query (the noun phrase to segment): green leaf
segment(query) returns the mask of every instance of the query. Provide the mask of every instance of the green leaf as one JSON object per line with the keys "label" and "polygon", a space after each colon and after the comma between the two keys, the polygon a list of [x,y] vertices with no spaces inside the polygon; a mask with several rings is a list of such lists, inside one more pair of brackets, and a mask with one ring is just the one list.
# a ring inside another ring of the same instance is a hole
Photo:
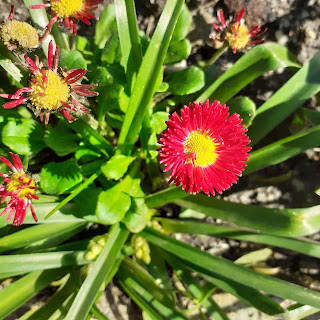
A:
{"label": "green leaf", "polygon": [[115,155],[104,165],[101,168],[103,174],[109,179],[119,180],[125,174],[128,169],[129,165],[135,160],[135,157],[120,155]]}
{"label": "green leaf", "polygon": [[197,196],[188,197],[184,199],[176,200],[173,202],[185,208],[189,208],[205,214],[240,226],[262,231],[271,234],[282,236],[302,236],[312,234],[320,230],[320,206],[316,206],[308,208],[290,209],[265,208],[260,206],[235,203],[198,194]]}
{"label": "green leaf", "polygon": [[37,270],[51,269],[60,268],[66,266],[71,266],[82,265],[90,263],[90,261],[84,258],[85,251],[64,251],[62,252],[34,253],[15,255],[10,255],[0,256],[0,274],[8,272],[9,269],[11,273],[12,272],[16,272],[20,274],[26,273]]}
{"label": "green leaf", "polygon": [[100,18],[96,24],[95,31],[95,46],[96,44],[100,50],[104,47],[107,40],[111,35],[111,23],[115,21],[116,16],[115,15],[115,8],[113,4],[108,4],[105,9],[101,12]]}
{"label": "green leaf", "polygon": [[151,115],[150,124],[151,128],[153,129],[156,134],[159,134],[166,129],[167,126],[165,122],[168,121],[169,113],[159,111],[161,112],[156,112]]}
{"label": "green leaf", "polygon": [[169,47],[163,64],[166,65],[174,64],[188,58],[191,52],[191,45],[189,40],[187,39],[182,39],[182,40],[171,43]]}
{"label": "green leaf", "polygon": [[119,224],[114,224],[111,228],[108,239],[105,246],[93,266],[89,274],[82,285],[66,317],[69,320],[85,320],[96,298],[100,288],[112,270],[113,267],[117,262],[120,256],[120,252],[129,234],[128,230],[123,226]]}
{"label": "green leaf", "polygon": [[183,39],[187,36],[192,20],[192,16],[186,4],[184,3],[181,9],[181,11],[178,19],[173,33],[172,36],[171,42],[179,41]]}
{"label": "green leaf", "polygon": [[276,43],[269,42],[255,47],[244,55],[228,70],[206,89],[196,100],[199,101],[204,101],[209,98],[211,102],[216,99],[223,103],[227,101],[248,84],[258,77],[267,72],[273,70],[283,67],[290,67],[299,68],[300,65],[288,49]]}
{"label": "green leaf", "polygon": [[[213,278],[224,278],[228,280],[254,289],[258,288],[263,291],[286,299],[290,299],[298,302],[320,308],[320,293],[285,281],[260,274],[249,269],[238,265],[228,260],[217,257],[169,237],[153,230],[148,227],[140,234],[149,241],[174,255],[185,262],[195,271]],[[278,312],[282,312],[281,307],[274,302],[274,308],[278,307]],[[254,300],[254,296],[251,298]]]}
{"label": "green leaf", "polygon": [[44,224],[41,224],[34,226],[21,230],[9,235],[0,238],[0,252],[8,251],[30,245],[41,240],[49,238],[53,238],[57,236],[61,235],[67,232],[72,232],[73,229],[77,229],[82,226],[86,224],[82,222],[78,223],[72,222],[65,223],[52,223],[48,225]]}
{"label": "green leaf", "polygon": [[96,211],[96,215],[100,223],[107,224],[113,224],[122,220],[124,216],[129,209],[131,204],[131,200],[129,195],[123,191],[123,187],[122,183],[118,183],[118,184],[111,188],[106,191],[102,191],[99,195],[98,200]]}
{"label": "green leaf", "polygon": [[45,146],[44,139],[44,130],[41,125],[37,122],[31,119],[11,119],[4,127],[2,133],[2,142],[12,150],[17,153],[21,155],[26,155],[35,154],[42,150]]}
{"label": "green leaf", "polygon": [[45,142],[48,147],[55,151],[58,156],[62,157],[71,153],[77,150],[79,144],[77,135],[67,126],[65,122],[59,120],[57,126],[52,126],[49,131],[46,135],[44,139]]}
{"label": "green leaf", "polygon": [[1,41],[0,44],[0,64],[3,69],[10,74],[11,77],[19,83],[23,80],[23,76],[20,70],[14,63],[19,61],[18,60],[7,48]]}
{"label": "green leaf", "polygon": [[118,148],[117,153],[126,155],[130,155],[143,121],[144,116],[152,99],[155,90],[159,87],[158,80],[162,70],[162,64],[177,20],[180,13],[183,2],[183,0],[174,0],[167,2],[157,25],[157,26],[147,50],[145,54],[140,68],[137,77],[128,108],[120,134],[118,142]]}
{"label": "green leaf", "polygon": [[61,319],[65,319],[66,314],[71,305],[76,293],[76,289],[73,284],[73,280],[70,276],[68,280],[59,287],[59,289],[47,300],[45,305],[38,309],[30,316],[25,319],[20,317],[19,320],[36,320]]}
{"label": "green leaf", "polygon": [[320,145],[319,133],[320,135],[320,125],[317,126],[290,136],[275,142],[271,144],[252,152],[244,172],[243,174],[248,174],[266,167],[280,163],[310,148],[314,148]]}
{"label": "green leaf", "polygon": [[122,63],[124,67],[128,84],[129,84],[129,93],[132,89],[136,80],[137,75],[142,59],[142,51],[140,41],[137,19],[136,20],[135,4],[133,0],[121,1],[123,0],[115,0],[115,4],[117,23],[119,34],[122,56]]}
{"label": "green leaf", "polygon": [[[130,273],[126,272],[125,273],[123,269],[119,269],[117,277],[121,285],[125,284],[124,288],[126,291],[126,286],[131,287],[138,295],[142,297],[142,301],[146,302],[151,306],[147,309],[143,303],[141,307],[151,315],[152,319],[161,319],[184,320],[188,319],[181,313],[173,308],[169,308],[163,304],[154,297],[152,293],[145,289],[146,288],[135,279]],[[154,318],[154,313],[153,308],[158,311],[158,316]],[[134,295],[132,296],[129,290],[130,297],[134,297]]]}
{"label": "green leaf", "polygon": [[246,266],[254,265],[259,262],[263,262],[270,258],[270,257],[272,254],[272,250],[268,248],[263,248],[265,249],[262,249],[250,252],[242,256],[236,260],[235,259],[235,263],[243,265],[248,265]]}
{"label": "green leaf", "polygon": [[165,80],[169,85],[169,92],[176,95],[185,95],[193,93],[198,91],[205,86],[205,79],[204,72],[200,69],[194,66],[177,72],[170,73]]}
{"label": "green leaf", "polygon": [[142,267],[138,264],[132,260],[126,257],[123,261],[120,268],[120,273],[126,273],[127,276],[132,278],[138,283],[157,300],[165,306],[169,308],[174,308],[175,304],[173,299],[169,292],[163,288],[159,286],[155,279]]}
{"label": "green leaf", "polygon": [[72,69],[78,69],[82,68],[86,69],[87,65],[86,61],[80,52],[76,50],[72,50],[72,51],[64,49],[60,49],[60,53],[59,66],[68,68],[69,70]]}
{"label": "green leaf", "polygon": [[148,208],[145,204],[144,197],[144,193],[140,187],[141,179],[138,178],[133,180],[130,192],[131,197],[131,205],[122,222],[126,224],[126,226],[130,232],[137,233],[144,229],[148,221]]}
{"label": "green leaf", "polygon": [[46,165],[42,168],[41,173],[40,185],[44,192],[54,195],[58,195],[66,193],[69,193],[72,188],[82,181],[82,176],[79,168],[74,159],[71,159],[66,161],[57,163],[55,162],[51,162]]}
{"label": "green leaf", "polygon": [[256,106],[254,102],[250,99],[247,97],[238,97],[229,101],[228,104],[229,109],[230,113],[235,113],[239,114],[241,119],[243,119],[243,123],[245,123],[246,127],[250,126],[255,116],[256,110]]}
{"label": "green leaf", "polygon": [[89,142],[90,146],[97,148],[101,153],[108,157],[113,153],[113,146],[102,136],[94,129],[88,124],[81,119],[77,119],[79,120],[73,122],[73,123],[69,124],[70,127],[80,134],[83,138]]}
{"label": "green leaf", "polygon": [[246,230],[236,228],[193,222],[180,219],[180,220],[157,218],[161,224],[166,233],[183,233],[209,235],[222,238],[229,238],[244,241],[266,244],[272,246],[284,248],[307,255],[318,258],[320,258],[320,242],[312,241],[306,238],[301,238],[297,239],[293,238],[287,238],[263,233],[248,229]]}
{"label": "green leaf", "polygon": [[57,269],[59,270],[54,270],[36,271],[31,273],[16,281],[7,287],[2,289],[0,292],[0,319],[3,319],[30,299],[47,286],[52,282],[63,276],[67,271],[63,269]]}
{"label": "green leaf", "polygon": [[272,96],[261,106],[257,110],[255,119],[248,132],[251,139],[252,146],[265,136],[299,107],[307,100],[320,91],[319,71],[320,73],[320,51],[292,77]]}

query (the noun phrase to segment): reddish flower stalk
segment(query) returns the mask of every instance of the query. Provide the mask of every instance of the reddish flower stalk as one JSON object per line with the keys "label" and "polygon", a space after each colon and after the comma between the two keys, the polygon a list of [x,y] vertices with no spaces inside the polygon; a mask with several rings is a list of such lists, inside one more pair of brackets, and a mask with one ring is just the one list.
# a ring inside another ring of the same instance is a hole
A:
{"label": "reddish flower stalk", "polygon": [[50,8],[53,16],[46,28],[50,31],[55,22],[58,21],[63,22],[70,31],[71,29],[76,36],[77,33],[76,24],[76,20],[80,20],[89,26],[91,24],[89,19],[94,19],[95,17],[93,13],[97,8],[99,4],[103,2],[103,0],[47,0],[48,3],[44,4],[33,5],[28,8],[35,9]]}
{"label": "reddish flower stalk", "polygon": [[9,196],[10,198],[5,208],[0,215],[0,216],[4,215],[8,213],[7,220],[7,224],[11,219],[14,214],[13,225],[18,226],[22,224],[25,218],[27,211],[28,207],[30,208],[33,218],[37,223],[37,218],[34,211],[31,200],[34,199],[38,200],[39,199],[35,194],[37,190],[37,186],[35,182],[24,170],[20,157],[16,154],[10,153],[12,160],[13,164],[3,156],[0,157],[0,161],[2,162],[10,168],[12,172],[8,174],[0,173],[0,177],[4,178],[4,183],[0,187],[0,191],[1,205]]}
{"label": "reddish flower stalk", "polygon": [[17,50],[24,53],[24,52],[31,51],[38,48],[49,33],[48,30],[44,30],[40,36],[40,38],[38,34],[36,29],[27,22],[21,22],[13,19],[13,14],[14,6],[12,6],[8,17],[8,21],[0,25],[0,38],[6,47],[7,46],[10,51]]}
{"label": "reddish flower stalk", "polygon": [[243,9],[236,14],[233,21],[229,24],[227,24],[224,15],[223,10],[219,9],[217,12],[217,17],[221,27],[214,23],[211,24],[217,32],[217,35],[212,37],[212,39],[216,39],[220,41],[227,42],[230,48],[233,49],[233,53],[236,53],[237,50],[242,49],[247,46],[254,45],[261,43],[265,40],[263,39],[259,39],[251,41],[251,39],[263,35],[268,29],[261,31],[261,26],[257,26],[249,30],[245,24],[241,21],[245,12],[245,9]]}
{"label": "reddish flower stalk", "polygon": [[3,104],[4,109],[10,109],[22,104],[27,103],[29,108],[33,110],[34,114],[47,124],[49,120],[50,114],[58,112],[64,116],[68,122],[72,122],[77,119],[71,115],[71,112],[76,113],[87,113],[90,111],[77,100],[77,95],[88,97],[96,97],[98,93],[90,90],[98,86],[95,84],[80,84],[78,81],[85,76],[87,70],[83,69],[74,69],[66,71],[58,67],[59,55],[59,46],[56,47],[55,56],[53,53],[53,44],[51,40],[48,50],[48,67],[43,67],[36,55],[35,62],[25,54],[24,58],[27,64],[25,67],[31,72],[28,83],[28,87],[20,89],[15,94],[0,94],[1,97],[14,100]]}
{"label": "reddish flower stalk", "polygon": [[208,99],[205,104],[193,102],[186,106],[181,110],[181,118],[175,111],[169,118],[167,122],[168,128],[161,135],[159,142],[162,146],[159,150],[159,157],[160,163],[165,165],[164,171],[171,171],[169,183],[172,182],[177,186],[182,185],[182,189],[191,194],[195,194],[203,190],[208,196],[215,195],[215,192],[221,193],[235,183],[241,175],[249,156],[248,152],[252,149],[247,145],[251,142],[245,132],[247,131],[241,121],[238,114],[233,114],[229,117],[228,106],[220,104],[217,100],[210,104]]}

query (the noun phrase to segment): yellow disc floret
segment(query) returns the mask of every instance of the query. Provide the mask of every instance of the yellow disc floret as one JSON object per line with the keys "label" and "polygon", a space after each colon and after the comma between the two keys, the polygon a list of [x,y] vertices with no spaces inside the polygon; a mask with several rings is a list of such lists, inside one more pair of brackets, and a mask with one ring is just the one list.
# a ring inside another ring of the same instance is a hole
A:
{"label": "yellow disc floret", "polygon": [[50,1],[52,11],[57,14],[61,18],[69,17],[76,13],[78,11],[82,10],[84,2],[84,0],[67,0],[53,1],[54,0]]}
{"label": "yellow disc floret", "polygon": [[12,181],[7,183],[6,188],[7,191],[13,192],[23,199],[27,199],[30,194],[35,194],[36,190],[36,184],[32,178],[28,177],[26,173],[24,172],[16,172],[10,175],[9,179]]}
{"label": "yellow disc floret", "polygon": [[234,49],[234,48],[238,50],[243,48],[249,43],[250,39],[250,35],[248,29],[244,24],[240,25],[237,23],[227,29],[225,34],[225,38],[229,44],[230,48]]}
{"label": "yellow disc floret", "polygon": [[[29,92],[27,94],[31,104],[38,110],[47,111],[55,111],[63,106],[61,102],[68,102],[70,95],[70,88],[64,81],[63,77],[57,73],[50,70],[45,70],[45,77],[40,73],[33,75],[29,83],[29,87],[35,91]],[[44,83],[43,77],[47,79],[47,83]]]}
{"label": "yellow disc floret", "polygon": [[187,140],[184,145],[184,149],[186,154],[191,157],[188,157],[187,162],[192,162],[196,166],[207,166],[213,163],[217,157],[216,148],[216,144],[209,136],[198,131],[193,131],[189,136]]}
{"label": "yellow disc floret", "polygon": [[36,29],[29,24],[25,22],[15,21],[17,20],[11,20],[6,23],[0,27],[0,37],[4,44],[8,47],[16,45],[25,50],[36,48],[39,44],[39,37],[37,33]]}

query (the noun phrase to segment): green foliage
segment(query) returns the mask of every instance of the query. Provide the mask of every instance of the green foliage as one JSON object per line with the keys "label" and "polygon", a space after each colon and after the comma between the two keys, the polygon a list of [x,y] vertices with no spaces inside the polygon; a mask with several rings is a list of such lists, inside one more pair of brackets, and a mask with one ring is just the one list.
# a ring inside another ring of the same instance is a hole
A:
{"label": "green foliage", "polygon": [[[38,200],[30,199],[39,222],[34,221],[29,207],[22,227],[18,228],[7,223],[8,212],[0,218],[0,279],[12,279],[10,284],[0,291],[0,319],[6,317],[55,280],[58,288],[39,310],[29,310],[20,320],[65,319],[85,320],[90,318],[107,319],[96,303],[113,277],[141,310],[145,320],[188,319],[192,318],[228,320],[228,314],[213,300],[217,290],[227,292],[246,304],[272,316],[302,319],[320,310],[320,296],[317,292],[270,275],[258,273],[257,267],[280,248],[289,250],[288,256],[298,253],[320,259],[320,243],[304,237],[320,231],[319,206],[293,209],[282,209],[230,202],[221,198],[187,194],[181,187],[167,187],[168,173],[162,174],[158,158],[159,136],[166,128],[170,114],[193,101],[218,100],[229,107],[229,114],[238,113],[248,129],[249,139],[259,146],[252,151],[243,176],[266,168],[280,164],[310,148],[319,147],[320,116],[318,111],[302,105],[319,92],[320,53],[316,54],[303,68],[288,49],[276,43],[267,42],[247,51],[225,72],[214,63],[201,61],[187,35],[193,26],[189,3],[182,0],[168,0],[154,29],[139,30],[135,0],[116,0],[106,6],[95,26],[94,37],[84,35],[72,37],[57,25],[53,26],[51,35],[43,42],[43,53],[35,52],[46,69],[49,40],[60,46],[59,75],[72,69],[87,69],[85,84],[96,84],[97,97],[88,99],[76,94],[78,83],[70,84],[71,93],[91,110],[89,114],[76,113],[77,121],[68,124],[60,115],[51,118],[48,126],[35,118],[28,106],[20,106],[10,109],[0,108],[0,155],[10,159],[9,152],[19,153],[26,172],[31,173],[38,184]],[[186,233],[193,235],[204,235],[257,243],[262,246],[232,261],[224,259],[164,234]],[[0,80],[1,93],[12,94],[18,89],[30,85],[30,72],[21,65],[19,58],[0,43],[0,65],[5,71]],[[248,97],[243,89],[255,79],[278,68],[288,68],[294,75],[260,106],[252,88]],[[49,23],[46,8],[29,11],[33,23],[41,31]],[[278,183],[294,177],[294,169],[290,168],[276,178],[256,179],[256,183]],[[298,302],[285,310],[269,294]],[[142,259],[134,239],[140,239],[145,246],[148,259]],[[92,239],[98,234],[108,240],[94,247]],[[10,196],[5,199],[1,188],[1,211],[7,206]],[[206,217],[223,220],[223,225],[209,223]],[[11,174],[10,168],[1,162],[0,172]],[[188,302],[189,310],[177,302],[177,296]],[[24,0],[26,6],[38,4],[38,0]],[[217,59],[226,47],[225,43],[213,57]],[[6,189],[8,181],[4,175],[0,182]],[[1,105],[16,97],[0,98]],[[87,252],[94,252],[96,258],[90,260]],[[209,46],[203,50],[205,57],[211,50]],[[72,95],[65,101],[72,106]],[[28,92],[22,92],[21,97],[28,97]]]}
{"label": "green foliage", "polygon": [[71,159],[66,161],[58,163],[51,162],[44,166],[41,171],[41,176],[40,185],[43,191],[48,194],[57,195],[67,193],[82,180],[82,176],[79,168],[74,160]]}
{"label": "green foliage", "polygon": [[5,145],[15,152],[19,154],[23,154],[28,155],[35,154],[41,151],[45,147],[44,138],[44,130],[40,124],[34,120],[30,119],[12,119],[3,127],[2,134],[2,141],[4,145]]}

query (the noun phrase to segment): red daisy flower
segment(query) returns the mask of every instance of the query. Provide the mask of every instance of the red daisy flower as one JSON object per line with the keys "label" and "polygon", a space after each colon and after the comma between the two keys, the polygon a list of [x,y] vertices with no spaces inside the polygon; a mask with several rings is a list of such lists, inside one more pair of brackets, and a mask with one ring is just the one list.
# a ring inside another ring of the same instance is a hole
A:
{"label": "red daisy flower", "polygon": [[86,75],[87,70],[83,69],[73,69],[68,71],[58,67],[59,53],[59,46],[56,47],[55,56],[53,54],[53,44],[50,40],[48,51],[48,67],[43,67],[42,63],[39,63],[39,58],[36,56],[35,62],[25,54],[24,58],[27,64],[25,67],[29,69],[31,73],[28,79],[28,87],[20,89],[15,94],[0,94],[1,97],[14,100],[6,103],[2,106],[6,109],[13,108],[26,102],[28,107],[33,110],[34,114],[47,124],[49,120],[50,114],[58,112],[64,116],[68,122],[72,122],[77,119],[73,117],[70,112],[83,112],[88,114],[89,110],[77,100],[77,95],[88,97],[93,97],[98,95],[98,93],[90,90],[96,87],[98,84],[81,84],[77,82]]}
{"label": "red daisy flower", "polygon": [[217,11],[217,18],[221,25],[221,27],[212,22],[212,25],[216,31],[220,33],[217,37],[213,35],[212,39],[216,39],[220,41],[227,42],[230,48],[233,49],[233,53],[236,53],[237,50],[242,49],[247,46],[263,43],[264,39],[262,39],[251,41],[250,42],[251,38],[257,37],[264,34],[268,30],[266,29],[261,32],[261,26],[257,26],[249,30],[246,25],[242,23],[242,19],[245,11],[245,9],[243,9],[236,14],[233,21],[228,25],[226,22],[222,8]]}
{"label": "red daisy flower", "polygon": [[246,165],[251,147],[247,146],[250,142],[249,137],[244,133],[248,130],[244,128],[245,124],[240,124],[242,120],[238,114],[233,114],[229,117],[229,108],[225,105],[221,105],[219,101],[215,101],[210,105],[208,99],[205,104],[193,102],[186,106],[181,110],[181,118],[175,111],[169,118],[167,122],[168,128],[161,135],[159,142],[162,146],[159,150],[159,155],[160,163],[165,165],[164,171],[171,170],[169,183],[173,182],[177,186],[182,185],[182,189],[191,194],[195,194],[203,190],[208,196],[215,195],[215,191],[221,194],[225,190],[235,183]]}
{"label": "red daisy flower", "polygon": [[53,16],[46,28],[50,31],[55,21],[59,20],[64,23],[69,30],[72,30],[75,35],[77,34],[76,25],[76,20],[80,20],[89,26],[92,23],[87,19],[94,19],[95,17],[93,13],[97,8],[99,4],[103,2],[103,0],[47,0],[48,4],[41,4],[29,6],[30,9],[38,9],[50,7]]}
{"label": "red daisy flower", "polygon": [[17,50],[23,53],[37,49],[48,35],[48,31],[44,30],[40,36],[40,38],[38,34],[36,29],[27,22],[21,22],[13,19],[13,13],[14,7],[12,4],[8,19],[8,21],[0,25],[0,38],[3,43],[10,51]]}
{"label": "red daisy flower", "polygon": [[4,215],[8,213],[7,221],[8,223],[11,219],[14,214],[13,225],[18,226],[22,224],[26,215],[27,209],[29,206],[34,219],[37,223],[37,218],[34,211],[31,201],[33,199],[39,199],[35,194],[37,190],[37,186],[34,180],[27,174],[25,172],[21,162],[20,157],[16,154],[10,153],[11,159],[12,157],[13,164],[3,156],[0,157],[0,161],[2,162],[10,168],[12,172],[8,174],[0,173],[0,177],[4,177],[4,184],[0,185],[0,191],[1,203],[4,203],[7,197],[11,197],[4,210],[0,215],[0,216]]}

